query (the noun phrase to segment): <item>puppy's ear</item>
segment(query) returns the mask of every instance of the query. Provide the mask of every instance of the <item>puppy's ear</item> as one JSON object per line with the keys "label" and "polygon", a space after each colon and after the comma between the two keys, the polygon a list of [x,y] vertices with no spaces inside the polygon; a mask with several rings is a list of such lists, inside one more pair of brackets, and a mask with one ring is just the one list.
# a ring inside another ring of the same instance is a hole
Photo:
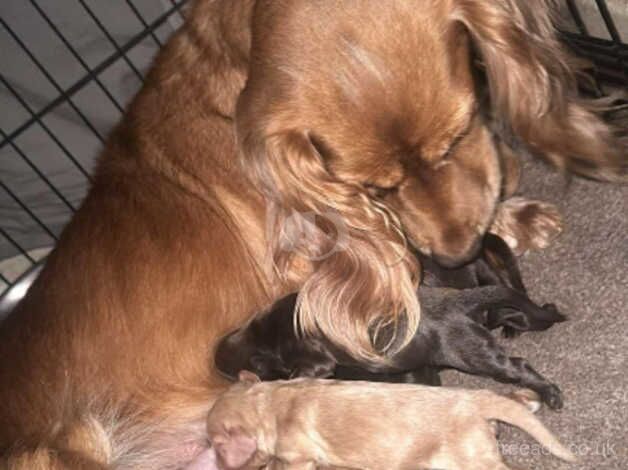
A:
{"label": "puppy's ear", "polygon": [[238,381],[242,383],[249,384],[253,384],[261,382],[260,378],[254,373],[247,370],[243,370],[239,372],[238,377]]}
{"label": "puppy's ear", "polygon": [[493,117],[504,126],[507,134],[512,133],[534,153],[545,158],[557,167],[600,180],[627,181],[628,145],[624,131],[603,121],[599,115],[609,110],[609,103],[578,98],[576,62],[560,42],[552,18],[554,11],[552,0],[504,0],[494,1],[456,0],[452,19],[465,24],[481,57],[488,80]]}
{"label": "puppy's ear", "polygon": [[257,450],[257,443],[255,439],[239,428],[230,430],[228,433],[216,435],[212,439],[212,446],[215,450],[220,470],[237,470],[243,468],[248,462],[252,460]]}
{"label": "puppy's ear", "polygon": [[487,232],[484,237],[482,247],[482,254],[486,262],[503,283],[508,286],[523,293],[527,293],[522,277],[516,257],[506,242],[500,236]]}
{"label": "puppy's ear", "polygon": [[[407,253],[404,236],[396,216],[382,203],[371,198],[366,188],[361,184],[342,180],[330,172],[322,156],[312,142],[307,132],[288,130],[272,132],[266,129],[249,128],[240,122],[238,134],[246,169],[258,187],[266,193],[268,206],[268,236],[274,264],[280,274],[288,279],[294,260],[305,260],[313,271],[302,287],[298,299],[296,323],[302,332],[315,334],[319,331],[354,356],[371,361],[382,361],[383,352],[374,347],[371,333],[384,326],[398,325],[400,314],[407,318],[404,329],[399,328],[400,347],[408,343],[418,327],[420,308],[415,291],[418,280],[417,260]],[[252,113],[243,106],[239,105],[238,115]]]}

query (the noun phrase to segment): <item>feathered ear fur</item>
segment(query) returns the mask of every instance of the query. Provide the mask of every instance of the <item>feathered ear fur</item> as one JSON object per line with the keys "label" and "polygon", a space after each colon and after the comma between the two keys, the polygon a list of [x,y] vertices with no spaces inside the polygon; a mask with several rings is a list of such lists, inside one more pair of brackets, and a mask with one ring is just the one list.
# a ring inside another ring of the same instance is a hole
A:
{"label": "feathered ear fur", "polygon": [[[395,344],[395,349],[405,346],[414,335],[418,327],[420,312],[416,291],[419,276],[417,262],[405,249],[405,240],[395,216],[382,204],[373,200],[361,185],[341,181],[327,171],[324,161],[304,131],[289,130],[262,137],[240,129],[239,140],[247,170],[256,184],[266,193],[269,213],[269,239],[274,263],[281,274],[287,274],[295,257],[305,258],[312,266],[312,274],[301,288],[298,301],[297,325],[303,333],[310,333],[319,330],[328,338],[354,356],[371,361],[382,361],[385,353],[393,352],[391,347],[377,348],[373,344],[382,344],[377,335],[384,326],[398,326],[388,346]],[[398,320],[402,314],[404,320],[401,327]]]}
{"label": "feathered ear fur", "polygon": [[608,111],[608,106],[601,106],[599,101],[580,98],[577,90],[575,61],[560,43],[552,20],[553,0],[502,0],[496,1],[456,0],[452,18],[464,24],[470,33],[483,62],[488,81],[494,118],[500,121],[534,153],[544,157],[559,168],[597,179],[612,181],[627,181],[628,156],[625,132],[602,120],[602,111]]}

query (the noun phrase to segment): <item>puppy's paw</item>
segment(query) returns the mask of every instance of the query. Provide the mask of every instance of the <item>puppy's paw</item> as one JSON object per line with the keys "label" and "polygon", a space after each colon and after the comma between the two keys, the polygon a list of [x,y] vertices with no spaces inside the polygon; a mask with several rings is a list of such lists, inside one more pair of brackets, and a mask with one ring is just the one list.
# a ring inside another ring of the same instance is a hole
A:
{"label": "puppy's paw", "polygon": [[562,218],[556,206],[549,203],[517,197],[513,197],[501,203],[490,231],[501,237],[518,257],[529,250],[545,249],[562,231],[563,227]]}
{"label": "puppy's paw", "polygon": [[508,397],[522,404],[527,408],[533,413],[535,413],[542,407],[541,398],[538,393],[532,390],[528,389],[519,389],[509,394]]}
{"label": "puppy's paw", "polygon": [[557,411],[563,408],[563,398],[561,390],[555,385],[551,384],[544,389],[539,391],[541,398],[552,410]]}
{"label": "puppy's paw", "polygon": [[561,313],[558,309],[556,305],[552,303],[547,303],[542,305],[542,309],[547,312],[548,316],[548,320],[554,322],[554,323],[563,322],[567,320],[567,316]]}
{"label": "puppy's paw", "polygon": [[506,338],[507,339],[514,339],[520,336],[521,336],[522,332],[521,331],[516,329],[511,326],[504,326],[502,329],[502,337]]}

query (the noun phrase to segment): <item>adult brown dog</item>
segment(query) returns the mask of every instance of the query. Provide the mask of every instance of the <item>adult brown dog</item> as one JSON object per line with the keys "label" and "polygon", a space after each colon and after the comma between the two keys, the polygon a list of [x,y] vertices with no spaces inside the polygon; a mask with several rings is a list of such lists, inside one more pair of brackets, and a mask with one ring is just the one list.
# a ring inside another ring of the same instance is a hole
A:
{"label": "adult brown dog", "polygon": [[[110,138],[95,173],[93,186],[26,298],[0,328],[0,451],[8,468],[177,468],[191,460],[205,443],[204,418],[214,398],[226,385],[208,365],[217,340],[283,295],[302,289],[302,325],[318,328],[354,355],[377,359],[368,333],[405,311],[407,330],[400,331],[400,346],[413,335],[420,316],[414,288],[418,279],[416,263],[402,250],[406,240],[452,264],[468,258],[492,220],[525,220],[519,229],[542,235],[556,226],[554,214],[528,203],[495,214],[501,179],[497,150],[487,126],[488,119],[502,121],[514,134],[560,166],[609,179],[619,174],[625,149],[577,97],[568,60],[555,39],[546,3],[540,0],[326,1],[199,0],[191,6],[188,20],[160,54],[143,88]],[[482,54],[492,105],[484,114],[471,71],[471,43]],[[302,232],[313,242],[306,247],[284,248]],[[268,246],[276,247],[276,272],[266,256]],[[293,211],[321,217],[293,216]]]}

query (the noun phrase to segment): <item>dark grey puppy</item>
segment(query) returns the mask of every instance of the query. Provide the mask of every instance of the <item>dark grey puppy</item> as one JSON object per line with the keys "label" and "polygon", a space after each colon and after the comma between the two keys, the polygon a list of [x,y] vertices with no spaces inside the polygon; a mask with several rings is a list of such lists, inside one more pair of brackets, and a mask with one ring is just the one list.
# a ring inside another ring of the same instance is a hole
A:
{"label": "dark grey puppy", "polygon": [[264,381],[300,377],[334,377],[338,379],[421,383],[436,385],[440,383],[438,371],[444,368],[451,368],[532,389],[554,410],[563,407],[560,389],[535,371],[525,359],[508,356],[488,330],[503,327],[505,336],[513,336],[519,332],[544,330],[566,318],[551,304],[538,306],[527,296],[515,258],[506,244],[496,235],[486,235],[480,257],[462,268],[444,269],[425,256],[420,256],[424,271],[423,282],[419,289],[422,311],[420,326],[413,340],[384,366],[360,362],[335,347],[323,337],[298,337],[294,330],[294,313],[297,295],[293,294],[277,302],[268,313],[257,317],[246,327],[231,333],[220,342],[215,355],[216,367],[229,377],[235,379],[241,369],[252,371]]}

